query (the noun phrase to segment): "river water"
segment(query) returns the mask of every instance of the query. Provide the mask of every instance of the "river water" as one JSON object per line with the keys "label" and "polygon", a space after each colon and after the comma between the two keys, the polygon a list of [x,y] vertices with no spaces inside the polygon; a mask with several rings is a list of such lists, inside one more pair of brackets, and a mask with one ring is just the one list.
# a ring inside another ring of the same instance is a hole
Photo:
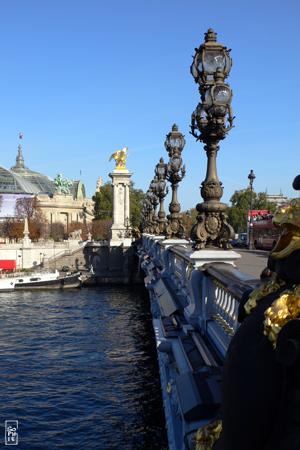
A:
{"label": "river water", "polygon": [[0,435],[0,448],[4,448],[4,420],[18,420],[18,431],[19,443],[17,448],[28,450],[36,449],[121,450],[161,450],[166,448],[166,438],[155,346],[147,296],[141,287],[128,288],[123,287],[102,287],[61,292],[57,291],[0,293],[0,422],[3,430]]}

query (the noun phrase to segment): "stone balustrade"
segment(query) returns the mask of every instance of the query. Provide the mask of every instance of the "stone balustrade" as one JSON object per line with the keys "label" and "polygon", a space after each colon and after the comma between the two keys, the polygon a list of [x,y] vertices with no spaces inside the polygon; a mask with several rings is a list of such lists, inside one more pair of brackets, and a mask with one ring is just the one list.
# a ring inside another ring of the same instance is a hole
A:
{"label": "stone balustrade", "polygon": [[207,250],[193,251],[191,243],[183,240],[165,240],[163,236],[143,235],[139,249],[140,266],[145,274],[145,285],[149,292],[157,349],[164,405],[166,413],[169,446],[171,450],[180,450],[192,448],[191,440],[195,430],[209,421],[220,405],[220,384],[222,363],[231,338],[239,326],[237,320],[239,305],[244,293],[254,288],[260,281],[239,271],[235,266],[235,261],[240,257],[236,252],[229,250]]}

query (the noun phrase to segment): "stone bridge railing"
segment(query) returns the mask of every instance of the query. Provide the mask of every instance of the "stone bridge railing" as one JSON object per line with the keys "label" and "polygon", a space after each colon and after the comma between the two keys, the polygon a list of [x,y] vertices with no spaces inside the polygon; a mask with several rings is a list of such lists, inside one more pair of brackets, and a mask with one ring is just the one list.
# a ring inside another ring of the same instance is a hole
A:
{"label": "stone bridge railing", "polygon": [[139,249],[140,265],[145,274],[145,285],[149,292],[156,340],[164,404],[166,414],[169,445],[170,450],[180,450],[193,448],[192,440],[196,430],[211,419],[216,414],[220,404],[220,386],[221,368],[225,354],[232,336],[238,328],[237,318],[240,301],[244,293],[254,288],[260,281],[240,272],[233,263],[241,256],[232,251],[214,250],[203,250],[194,252],[188,241],[175,242],[164,240],[160,237],[144,235]]}

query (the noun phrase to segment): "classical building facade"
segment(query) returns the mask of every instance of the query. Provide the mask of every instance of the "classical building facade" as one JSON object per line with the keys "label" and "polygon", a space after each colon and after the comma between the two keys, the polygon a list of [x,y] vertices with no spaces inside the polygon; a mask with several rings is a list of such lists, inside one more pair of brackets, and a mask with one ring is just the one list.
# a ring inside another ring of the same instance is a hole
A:
{"label": "classical building facade", "polygon": [[72,181],[64,179],[59,175],[53,180],[46,176],[38,172],[33,171],[25,166],[21,145],[19,145],[16,159],[16,163],[10,170],[0,167],[0,195],[1,199],[0,212],[0,219],[3,220],[6,218],[15,216],[15,206],[17,199],[27,197],[36,197],[38,205],[49,224],[57,223],[59,222],[64,224],[66,229],[71,222],[77,222],[81,223],[90,222],[93,218],[93,208],[94,204],[92,200],[86,197],[84,184],[80,180]]}
{"label": "classical building facade", "polygon": [[277,207],[280,207],[285,205],[289,203],[288,198],[281,193],[279,194],[267,194],[266,197],[267,201],[275,203]]}

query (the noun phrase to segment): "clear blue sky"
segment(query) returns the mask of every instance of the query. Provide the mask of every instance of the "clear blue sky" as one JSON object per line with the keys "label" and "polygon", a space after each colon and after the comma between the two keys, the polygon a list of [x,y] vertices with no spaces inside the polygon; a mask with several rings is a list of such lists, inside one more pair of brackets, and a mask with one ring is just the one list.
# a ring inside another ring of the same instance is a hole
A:
{"label": "clear blue sky", "polygon": [[105,181],[114,165],[107,160],[114,150],[128,145],[130,153],[128,164],[137,188],[146,189],[153,175],[154,166],[161,156],[168,158],[163,144],[165,136],[175,121],[186,136],[186,146],[183,152],[187,173],[179,191],[179,198],[184,209],[194,206],[200,200],[199,185],[205,176],[206,159],[202,144],[189,135],[190,116],[199,100],[197,88],[189,71],[193,49],[202,42],[204,32],[211,26],[218,32],[218,40],[232,49],[233,67],[228,81],[233,89],[233,109],[236,116],[235,127],[221,144],[218,160],[218,172],[225,189],[223,199],[228,202],[234,190],[246,187],[249,170],[254,169],[256,176],[255,185],[256,191],[265,191],[295,196],[290,183],[300,170],[300,2],[296,0],[218,0],[212,1],[191,0],[0,0],[0,165],[10,168],[15,160],[19,130],[24,133],[23,148],[26,166],[53,177],[59,172],[71,179],[83,178],[89,195],[94,193],[97,178],[101,175]]}

